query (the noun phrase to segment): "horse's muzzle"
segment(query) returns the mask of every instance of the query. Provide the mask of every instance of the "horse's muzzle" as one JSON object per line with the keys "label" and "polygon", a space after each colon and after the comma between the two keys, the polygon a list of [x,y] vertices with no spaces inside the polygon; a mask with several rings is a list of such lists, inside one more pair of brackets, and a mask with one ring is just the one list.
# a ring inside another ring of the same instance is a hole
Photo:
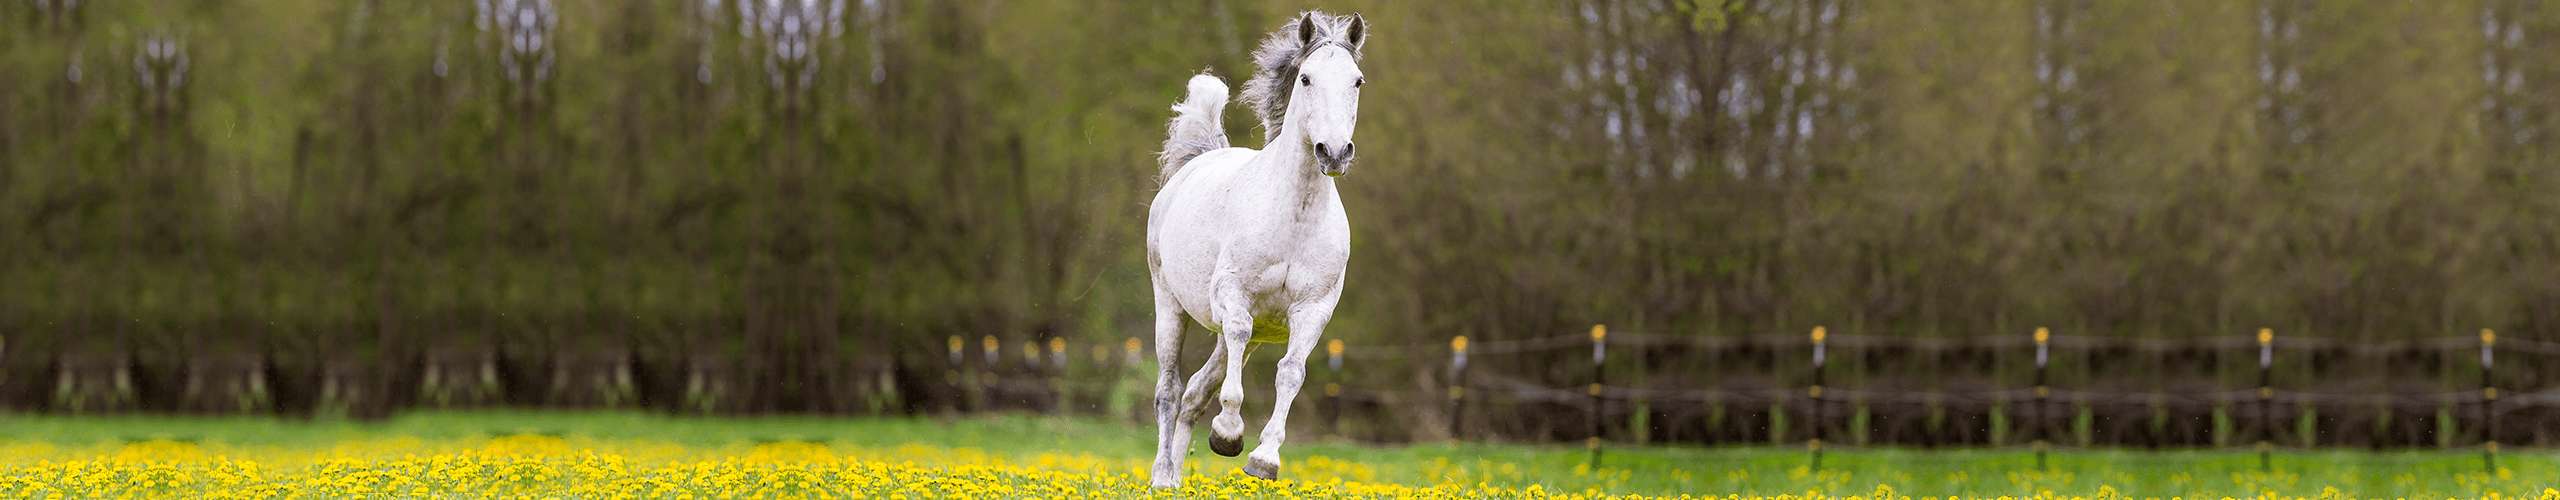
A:
{"label": "horse's muzzle", "polygon": [[1355,148],[1353,144],[1346,142],[1338,148],[1330,147],[1326,144],[1319,142],[1314,144],[1315,159],[1320,172],[1329,177],[1339,177],[1346,174],[1352,164]]}

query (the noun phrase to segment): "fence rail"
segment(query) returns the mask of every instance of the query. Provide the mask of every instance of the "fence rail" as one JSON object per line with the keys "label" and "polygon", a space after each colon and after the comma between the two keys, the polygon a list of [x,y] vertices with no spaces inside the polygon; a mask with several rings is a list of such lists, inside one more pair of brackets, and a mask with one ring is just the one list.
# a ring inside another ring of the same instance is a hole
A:
{"label": "fence rail", "polygon": [[[2078,418],[2088,407],[2106,405],[2211,407],[2235,429],[2246,419],[2262,454],[2288,426],[2274,415],[2276,409],[2331,406],[2356,406],[2417,413],[2447,409],[2455,419],[2473,416],[2483,429],[2472,443],[2484,449],[2484,464],[2494,467],[2499,417],[2560,408],[2560,388],[2499,393],[2493,358],[2499,352],[2560,356],[2560,341],[2498,336],[2485,330],[2478,335],[2382,340],[2280,337],[2270,330],[2248,335],[2165,338],[2053,334],[2043,327],[2028,335],[1926,336],[1839,334],[1817,328],[1811,335],[1675,335],[1607,330],[1597,325],[1590,332],[1514,339],[1451,338],[1448,342],[1363,345],[1334,340],[1327,343],[1323,410],[1332,421],[1350,404],[1407,404],[1442,399],[1451,435],[1465,437],[1471,405],[1494,399],[1507,404],[1542,404],[1582,409],[1589,421],[1587,436],[1595,463],[1602,459],[1604,415],[1639,405],[1734,404],[1800,405],[1813,416],[1805,443],[1818,468],[1828,408],[1885,405],[2000,407],[2029,404],[2034,411],[2009,417],[2041,454],[2052,437],[2053,420]],[[1830,348],[1885,349],[1933,355],[1962,350],[2035,350],[2034,386],[2000,387],[1909,389],[1823,386],[1827,352]],[[2477,349],[2482,377],[2478,388],[2433,391],[2329,392],[2277,386],[2272,375],[2278,353],[2310,353],[2364,356],[2421,353],[2448,354]],[[2134,390],[2052,387],[2046,375],[2054,349],[2087,352],[2256,354],[2257,387],[2237,387]],[[1717,351],[1747,348],[1808,355],[1810,384],[1801,386],[1721,387],[1630,385],[1608,381],[1612,348],[1640,354],[1666,349]],[[1343,359],[1424,363],[1445,358],[1447,377],[1432,396],[1429,382],[1406,388],[1355,385],[1342,375]],[[1542,361],[1577,352],[1590,352],[1589,379],[1577,386],[1470,367],[1494,360]],[[952,339],[953,374],[968,368],[962,340]],[[1126,362],[1142,363],[1137,338],[1124,342]],[[2046,408],[2056,404],[2080,409],[2056,416]],[[989,363],[1002,360],[993,346],[984,353]],[[1065,352],[1063,341],[1050,341],[1051,353]],[[2288,409],[2285,418],[2310,418]],[[1059,355],[1056,368],[1063,370],[1067,359]],[[986,346],[1003,344],[989,336]],[[1028,353],[1024,361],[1042,361]]]}

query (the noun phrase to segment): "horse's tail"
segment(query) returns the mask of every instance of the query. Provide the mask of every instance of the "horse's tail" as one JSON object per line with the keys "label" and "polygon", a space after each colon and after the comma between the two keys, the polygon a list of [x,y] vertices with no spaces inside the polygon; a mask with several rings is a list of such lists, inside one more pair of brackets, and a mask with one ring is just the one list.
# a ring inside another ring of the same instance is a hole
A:
{"label": "horse's tail", "polygon": [[1222,112],[1229,100],[1229,88],[1222,80],[1205,71],[1189,79],[1187,97],[1170,108],[1176,114],[1168,123],[1168,136],[1159,155],[1160,169],[1159,182],[1168,181],[1185,164],[1201,154],[1230,146],[1222,123]]}

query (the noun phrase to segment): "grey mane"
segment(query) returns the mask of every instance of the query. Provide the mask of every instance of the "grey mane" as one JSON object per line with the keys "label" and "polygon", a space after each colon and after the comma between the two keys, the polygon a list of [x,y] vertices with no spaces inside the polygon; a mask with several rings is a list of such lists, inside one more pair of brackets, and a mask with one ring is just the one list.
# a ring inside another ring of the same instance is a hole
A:
{"label": "grey mane", "polygon": [[[1243,103],[1255,112],[1263,125],[1265,142],[1283,126],[1293,84],[1298,76],[1298,68],[1310,54],[1327,45],[1340,46],[1351,52],[1356,60],[1361,54],[1361,44],[1349,40],[1347,36],[1355,17],[1330,15],[1319,11],[1307,11],[1290,19],[1286,24],[1269,34],[1253,54],[1255,72],[1239,96]],[[1301,43],[1299,35],[1300,20],[1312,20],[1316,29],[1313,43]]]}

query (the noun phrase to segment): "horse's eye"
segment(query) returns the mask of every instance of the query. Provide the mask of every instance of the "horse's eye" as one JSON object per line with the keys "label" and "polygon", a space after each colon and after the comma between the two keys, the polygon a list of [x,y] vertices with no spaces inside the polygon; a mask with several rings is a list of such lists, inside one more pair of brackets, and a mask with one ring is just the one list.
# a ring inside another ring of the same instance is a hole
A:
{"label": "horse's eye", "polygon": [[1355,88],[1361,87],[1365,85],[1365,77],[1355,79]]}
{"label": "horse's eye", "polygon": [[1301,75],[1300,82],[1302,86],[1312,86],[1311,78],[1305,75]]}

